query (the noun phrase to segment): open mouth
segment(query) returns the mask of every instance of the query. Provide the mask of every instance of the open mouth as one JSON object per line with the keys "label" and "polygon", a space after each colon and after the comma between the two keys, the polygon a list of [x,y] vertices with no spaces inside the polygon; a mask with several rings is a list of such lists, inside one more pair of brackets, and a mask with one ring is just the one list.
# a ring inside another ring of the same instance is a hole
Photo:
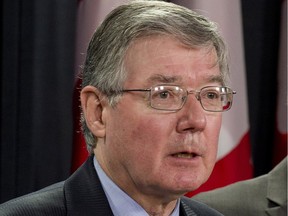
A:
{"label": "open mouth", "polygon": [[182,158],[189,158],[187,159],[198,157],[196,156],[200,156],[199,155],[195,153],[181,152],[179,153],[177,153],[172,155],[173,157]]}

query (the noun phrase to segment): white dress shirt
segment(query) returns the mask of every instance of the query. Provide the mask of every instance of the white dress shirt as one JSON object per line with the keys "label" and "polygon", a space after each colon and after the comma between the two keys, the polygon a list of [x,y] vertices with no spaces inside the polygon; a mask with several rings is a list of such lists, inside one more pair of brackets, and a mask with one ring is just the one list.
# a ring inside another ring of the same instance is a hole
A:
{"label": "white dress shirt", "polygon": [[[108,177],[99,164],[95,156],[94,159],[94,166],[98,175],[103,188],[113,213],[116,216],[149,216],[149,214],[136,202],[127,194],[122,190]],[[170,216],[179,216],[180,203],[178,199],[176,207],[173,211]]]}

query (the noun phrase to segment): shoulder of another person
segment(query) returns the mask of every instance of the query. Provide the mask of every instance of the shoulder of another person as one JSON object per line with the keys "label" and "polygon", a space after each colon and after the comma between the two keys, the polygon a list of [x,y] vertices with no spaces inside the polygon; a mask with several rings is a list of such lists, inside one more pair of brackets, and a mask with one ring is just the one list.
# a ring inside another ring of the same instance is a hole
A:
{"label": "shoulder of another person", "polygon": [[257,178],[247,180],[243,181],[237,182],[233,184],[220,188],[205,192],[198,194],[192,198],[197,200],[204,201],[219,203],[230,203],[234,202],[239,203],[239,199],[243,202],[250,202],[249,198],[261,197],[265,198],[267,191],[267,175],[264,175]]}
{"label": "shoulder of another person", "polygon": [[200,215],[207,216],[221,216],[222,214],[216,210],[210,207],[203,203],[190,199],[186,197],[181,197],[181,205],[182,207],[185,212],[186,216],[202,216]]}
{"label": "shoulder of another person", "polygon": [[[264,210],[267,206],[267,202],[266,198],[267,194],[267,174],[262,176],[254,179],[238,182],[225,187],[206,192],[203,192],[191,198],[204,203],[221,212],[225,215],[261,215],[265,214]],[[257,200],[257,202],[254,201]]]}
{"label": "shoulder of another person", "polygon": [[35,192],[13,199],[4,203],[0,205],[0,216],[15,216],[19,215],[24,216],[32,216],[50,215],[57,216],[66,215],[65,201],[63,189],[64,182],[59,182]]}

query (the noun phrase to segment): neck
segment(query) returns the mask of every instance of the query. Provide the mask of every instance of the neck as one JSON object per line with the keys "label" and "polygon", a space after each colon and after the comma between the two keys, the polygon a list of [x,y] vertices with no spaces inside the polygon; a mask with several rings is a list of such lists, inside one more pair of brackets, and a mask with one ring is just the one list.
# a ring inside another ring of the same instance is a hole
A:
{"label": "neck", "polygon": [[177,203],[177,200],[172,201],[166,204],[157,204],[150,201],[152,201],[150,198],[149,202],[142,201],[138,201],[136,200],[143,208],[149,215],[150,216],[167,216],[171,215],[171,214],[176,207]]}
{"label": "neck", "polygon": [[[167,216],[171,215],[177,204],[178,198],[184,193],[175,194],[162,189],[158,192],[159,188],[155,188],[148,187],[148,188],[142,185],[136,185],[132,179],[127,181],[127,174],[123,172],[119,172],[119,174],[117,170],[110,171],[105,165],[108,163],[103,162],[102,154],[97,154],[98,152],[94,150],[98,162],[102,169],[109,178],[121,189],[127,194],[145,210],[149,215],[154,216]],[[114,178],[116,172],[117,174],[117,178]],[[110,174],[113,173],[114,175]]]}

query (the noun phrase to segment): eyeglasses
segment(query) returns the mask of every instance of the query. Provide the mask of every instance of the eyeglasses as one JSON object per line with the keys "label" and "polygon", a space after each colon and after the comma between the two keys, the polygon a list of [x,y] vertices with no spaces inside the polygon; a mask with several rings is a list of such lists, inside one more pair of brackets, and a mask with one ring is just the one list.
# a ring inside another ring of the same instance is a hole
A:
{"label": "eyeglasses", "polygon": [[155,109],[160,110],[173,111],[177,111],[181,109],[184,105],[187,100],[188,94],[194,94],[196,98],[200,103],[203,109],[207,111],[214,112],[223,112],[228,110],[232,107],[233,95],[237,93],[228,87],[224,87],[212,86],[205,87],[199,90],[191,90],[189,91],[185,89],[178,86],[170,85],[159,85],[146,89],[125,89],[120,92],[132,92],[134,91],[149,92],[150,106]]}

